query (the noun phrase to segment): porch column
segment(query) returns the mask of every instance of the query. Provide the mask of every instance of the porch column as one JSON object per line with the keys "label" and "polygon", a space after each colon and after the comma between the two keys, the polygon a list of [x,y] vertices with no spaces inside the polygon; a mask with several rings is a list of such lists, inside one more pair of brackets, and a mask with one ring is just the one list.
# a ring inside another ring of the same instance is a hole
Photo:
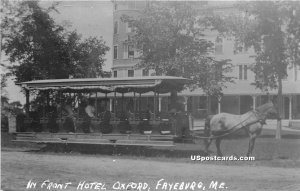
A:
{"label": "porch column", "polygon": [[109,111],[112,112],[113,108],[113,101],[111,97],[109,100]]}
{"label": "porch column", "polygon": [[221,113],[221,97],[218,97],[218,114]]}
{"label": "porch column", "polygon": [[184,102],[185,112],[187,112],[188,108],[188,103],[187,105],[188,101],[188,96],[184,96]]}
{"label": "porch column", "polygon": [[255,95],[252,96],[253,102],[253,110],[257,109],[256,108],[256,100],[257,96]]}
{"label": "porch column", "polygon": [[289,120],[292,120],[292,95],[289,95]]}
{"label": "porch column", "polygon": [[161,109],[162,97],[159,97],[159,102],[158,109],[160,113],[161,111]]}

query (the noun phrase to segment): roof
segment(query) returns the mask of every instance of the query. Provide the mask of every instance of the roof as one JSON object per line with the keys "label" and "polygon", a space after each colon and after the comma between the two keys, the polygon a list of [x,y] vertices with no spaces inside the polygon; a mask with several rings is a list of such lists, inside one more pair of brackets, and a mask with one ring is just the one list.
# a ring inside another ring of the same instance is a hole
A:
{"label": "roof", "polygon": [[59,79],[39,80],[17,83],[24,88],[30,90],[42,90],[59,89],[64,90],[69,92],[84,91],[95,91],[108,93],[111,92],[120,92],[118,93],[134,92],[143,93],[153,91],[160,93],[165,93],[169,92],[173,90],[180,91],[182,90],[184,85],[188,82],[188,79],[180,77],[168,76],[148,76],[144,77],[108,78],[93,78],[71,79]]}
{"label": "roof", "polygon": [[[228,83],[226,84],[226,88],[223,88],[223,94],[226,95],[260,95],[268,93],[263,91],[251,84],[253,82],[249,81],[238,81],[235,83]],[[290,94],[288,95],[296,94],[300,94],[300,81],[283,81],[282,85],[283,89],[283,94]],[[179,95],[192,95],[190,96],[197,95],[205,95],[205,93],[199,88],[193,91],[187,90],[182,91]],[[278,93],[278,89],[274,89],[267,92],[270,94],[274,94],[274,95]]]}

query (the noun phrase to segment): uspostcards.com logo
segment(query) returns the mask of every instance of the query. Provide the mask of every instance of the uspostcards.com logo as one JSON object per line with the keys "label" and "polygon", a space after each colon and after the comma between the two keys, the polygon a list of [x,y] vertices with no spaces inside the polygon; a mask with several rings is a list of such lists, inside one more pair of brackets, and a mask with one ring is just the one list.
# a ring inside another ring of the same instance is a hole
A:
{"label": "uspostcards.com logo", "polygon": [[201,161],[199,162],[208,161],[255,161],[255,157],[253,156],[248,156],[250,157],[244,156],[239,156],[241,157],[230,155],[232,156],[207,156],[195,155],[191,155],[191,160],[194,161]]}

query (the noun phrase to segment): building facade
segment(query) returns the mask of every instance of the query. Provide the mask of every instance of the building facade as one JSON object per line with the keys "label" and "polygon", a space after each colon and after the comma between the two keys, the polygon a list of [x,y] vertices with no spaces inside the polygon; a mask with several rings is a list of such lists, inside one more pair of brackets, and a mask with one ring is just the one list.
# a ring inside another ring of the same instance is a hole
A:
{"label": "building facade", "polygon": [[[272,90],[267,93],[255,88],[251,83],[254,83],[255,75],[250,69],[254,59],[249,57],[255,53],[250,50],[244,50],[240,52],[235,52],[234,43],[232,40],[218,37],[218,33],[213,31],[207,31],[205,38],[215,43],[215,57],[218,59],[230,59],[233,66],[229,76],[235,77],[235,83],[231,83],[223,90],[224,95],[219,101],[215,98],[210,100],[211,104],[208,104],[208,98],[200,88],[193,91],[185,90],[180,93],[181,99],[186,111],[192,114],[194,118],[201,118],[206,117],[207,113],[214,114],[222,112],[226,112],[236,114],[242,114],[266,102],[271,98],[267,95],[276,96],[278,90]],[[138,62],[139,53],[134,46],[130,44],[130,38],[132,38],[132,29],[130,25],[121,21],[122,15],[127,15],[135,17],[139,17],[143,8],[147,5],[148,1],[113,1],[114,6],[113,19],[114,24],[113,43],[113,65],[112,69],[113,73],[113,77],[133,77],[148,76],[152,74],[152,71],[148,71],[141,69],[137,69],[134,67]],[[284,96],[283,113],[284,119],[293,120],[300,120],[300,67],[288,67],[288,75],[283,82],[283,92]],[[221,14],[225,14],[230,11],[234,11],[231,4],[227,2],[221,2],[211,1],[213,2],[202,3],[201,6],[206,6]],[[167,111],[169,102],[168,95],[162,95],[159,99],[158,106],[152,108],[157,108],[161,111]],[[143,97],[145,105],[149,105],[153,98],[150,94]],[[132,102],[129,97],[129,102]]]}

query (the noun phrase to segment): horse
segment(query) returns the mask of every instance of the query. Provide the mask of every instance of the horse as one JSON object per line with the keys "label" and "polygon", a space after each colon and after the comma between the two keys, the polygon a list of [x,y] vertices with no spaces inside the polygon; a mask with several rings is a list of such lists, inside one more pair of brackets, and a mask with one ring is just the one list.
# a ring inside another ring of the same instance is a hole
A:
{"label": "horse", "polygon": [[268,115],[275,114],[278,118],[278,114],[277,110],[272,102],[267,103],[262,105],[253,110],[241,115],[237,115],[226,113],[222,113],[214,115],[208,116],[205,122],[205,128],[204,132],[207,139],[205,139],[205,148],[207,154],[208,152],[208,148],[212,141],[212,139],[216,139],[216,143],[217,153],[218,156],[222,156],[220,146],[222,138],[239,130],[240,129],[244,128],[249,136],[250,137],[248,149],[247,156],[251,155],[254,148],[255,140],[260,134],[262,130],[263,125],[264,125]]}

